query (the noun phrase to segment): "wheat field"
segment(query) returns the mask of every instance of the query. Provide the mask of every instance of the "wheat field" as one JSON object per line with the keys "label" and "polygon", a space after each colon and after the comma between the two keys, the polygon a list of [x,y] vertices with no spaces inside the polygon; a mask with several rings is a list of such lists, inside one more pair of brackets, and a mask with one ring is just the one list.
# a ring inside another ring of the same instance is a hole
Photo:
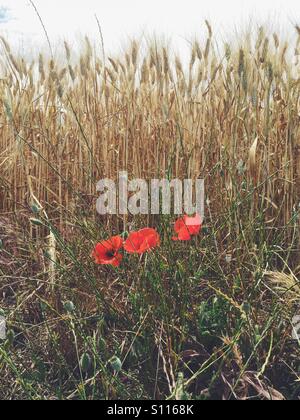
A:
{"label": "wheat field", "polygon": [[[206,21],[207,39],[191,41],[188,61],[160,39],[132,40],[125,51],[115,56],[108,56],[101,41],[84,40],[80,50],[75,51],[65,42],[58,57],[43,51],[31,61],[15,52],[6,39],[1,36],[0,85],[0,310],[8,318],[8,340],[0,347],[0,396],[4,398],[83,399],[170,398],[299,399],[299,344],[292,340],[291,318],[298,312],[300,261],[299,256],[300,162],[300,27],[295,27],[293,40],[289,42],[261,27],[236,41],[223,44],[215,40],[213,29]],[[96,213],[96,183],[103,178],[115,179],[125,169],[133,178],[205,178],[206,216],[202,239],[186,253],[181,247],[174,254],[167,243],[160,261],[142,262],[137,260],[134,267],[128,265],[125,273],[97,269],[89,257],[94,242],[109,233],[125,232],[137,225],[148,223],[164,231],[167,223],[165,218],[98,217]]]}

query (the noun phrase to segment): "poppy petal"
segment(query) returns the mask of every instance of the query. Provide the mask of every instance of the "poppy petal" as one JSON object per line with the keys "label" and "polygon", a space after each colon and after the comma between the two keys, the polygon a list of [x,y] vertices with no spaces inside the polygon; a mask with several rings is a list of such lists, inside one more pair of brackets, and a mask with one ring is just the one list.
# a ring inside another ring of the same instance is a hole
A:
{"label": "poppy petal", "polygon": [[123,257],[119,252],[123,245],[123,241],[120,236],[116,236],[101,242],[96,245],[94,251],[92,252],[92,256],[95,260],[95,263],[101,265],[111,265],[116,267],[120,265]]}
{"label": "poppy petal", "polygon": [[186,228],[183,228],[178,234],[178,239],[181,241],[187,241],[191,240],[191,235]]}
{"label": "poppy petal", "polygon": [[129,236],[127,240],[125,241],[124,248],[128,253],[137,253],[140,247],[140,238],[138,232],[132,232]]}
{"label": "poppy petal", "polygon": [[120,250],[123,246],[123,239],[119,236],[115,236],[110,239],[110,241],[112,245],[115,250]]}
{"label": "poppy petal", "polygon": [[185,219],[185,223],[187,227],[187,228],[191,235],[196,235],[200,232],[202,224],[202,222],[200,217],[198,214],[194,217],[186,217]]}
{"label": "poppy petal", "polygon": [[197,214],[193,217],[190,217],[186,215],[182,218],[178,219],[175,223],[174,228],[176,234],[177,232],[177,236],[173,237],[172,240],[175,241],[190,241],[192,236],[198,235],[201,229],[202,225],[201,217]]}
{"label": "poppy petal", "polygon": [[155,229],[146,228],[136,232],[132,232],[129,236],[124,245],[124,249],[129,253],[142,254],[149,250],[154,248],[160,244],[160,239],[159,235]]}

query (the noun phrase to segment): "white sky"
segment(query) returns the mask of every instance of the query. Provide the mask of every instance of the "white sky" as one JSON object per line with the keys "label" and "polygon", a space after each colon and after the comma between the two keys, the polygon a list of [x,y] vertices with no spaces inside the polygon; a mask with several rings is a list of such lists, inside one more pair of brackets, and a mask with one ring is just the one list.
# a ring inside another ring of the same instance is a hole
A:
{"label": "white sky", "polygon": [[[172,37],[173,41],[179,46],[196,33],[200,34],[203,27],[204,19],[208,18],[213,25],[217,33],[233,34],[236,29],[243,29],[250,16],[253,21],[260,23],[264,22],[279,25],[284,29],[290,29],[294,23],[300,24],[300,0],[137,0],[35,0],[36,5],[43,19],[53,43],[59,38],[66,38],[71,41],[81,34],[97,35],[97,27],[94,15],[97,14],[101,23],[106,49],[110,50],[120,46],[128,37],[142,34],[145,30],[147,34],[154,32]],[[0,5],[9,7],[11,20],[6,23],[0,23],[0,32],[9,36],[10,41],[14,41],[22,45],[28,43],[35,44],[39,41],[44,41],[44,35],[39,21],[33,9],[28,0],[0,0]]]}

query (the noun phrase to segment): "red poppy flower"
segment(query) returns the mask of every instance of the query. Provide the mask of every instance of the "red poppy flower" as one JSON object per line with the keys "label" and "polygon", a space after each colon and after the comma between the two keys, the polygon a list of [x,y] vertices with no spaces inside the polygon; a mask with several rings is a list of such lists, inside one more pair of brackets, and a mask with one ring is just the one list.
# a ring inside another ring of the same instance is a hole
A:
{"label": "red poppy flower", "polygon": [[146,228],[139,231],[131,233],[126,241],[125,240],[124,248],[128,253],[137,254],[142,254],[160,245],[160,239],[159,235],[155,229]]}
{"label": "red poppy flower", "polygon": [[195,217],[190,217],[186,215],[182,218],[178,219],[175,224],[174,229],[177,235],[177,236],[171,238],[175,241],[187,241],[191,240],[191,237],[194,236],[198,235],[202,227],[202,222],[200,217],[197,213]]}
{"label": "red poppy flower", "polygon": [[122,254],[120,254],[120,250],[123,246],[123,241],[120,236],[116,236],[109,239],[110,240],[103,241],[97,244],[93,252],[92,251],[92,256],[95,260],[95,263],[101,265],[111,265],[115,267],[119,266],[123,258]]}

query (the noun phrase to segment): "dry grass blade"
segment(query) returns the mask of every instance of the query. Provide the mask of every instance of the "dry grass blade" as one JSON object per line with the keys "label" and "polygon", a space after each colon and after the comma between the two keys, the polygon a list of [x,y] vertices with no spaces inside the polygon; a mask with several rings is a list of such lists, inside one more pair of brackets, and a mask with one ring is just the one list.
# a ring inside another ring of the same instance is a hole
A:
{"label": "dry grass blade", "polygon": [[250,174],[254,182],[255,184],[257,180],[258,167],[257,160],[257,152],[258,142],[258,138],[256,138],[251,147],[249,153],[249,166]]}

